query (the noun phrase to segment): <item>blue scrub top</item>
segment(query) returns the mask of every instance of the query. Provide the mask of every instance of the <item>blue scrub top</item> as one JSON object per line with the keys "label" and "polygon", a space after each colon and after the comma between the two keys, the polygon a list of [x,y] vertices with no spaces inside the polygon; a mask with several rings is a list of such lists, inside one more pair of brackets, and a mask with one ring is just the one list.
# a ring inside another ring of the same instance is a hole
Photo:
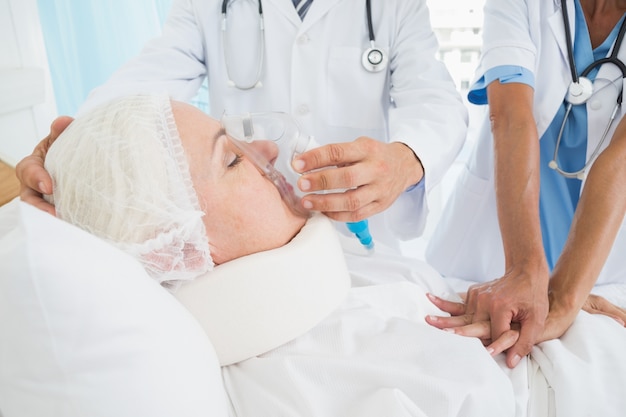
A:
{"label": "blue scrub top", "polygon": [[[561,253],[569,232],[580,195],[581,180],[566,178],[547,165],[553,159],[556,142],[565,114],[566,105],[564,101],[550,125],[540,140],[540,218],[544,248],[550,270],[552,270]],[[587,114],[586,105],[573,106],[565,126],[557,157],[557,163],[564,171],[573,172],[580,170],[585,165],[587,142]],[[622,18],[604,42],[593,51],[587,26],[579,0],[575,0],[574,60],[579,74],[589,65],[596,60],[606,57],[618,34]],[[487,104],[486,86],[497,78],[501,83],[518,82],[527,84],[534,88],[534,74],[527,68],[511,66],[500,66],[487,71],[482,78],[475,83],[468,94],[469,101],[475,104]],[[593,82],[600,67],[591,71],[588,77]]]}

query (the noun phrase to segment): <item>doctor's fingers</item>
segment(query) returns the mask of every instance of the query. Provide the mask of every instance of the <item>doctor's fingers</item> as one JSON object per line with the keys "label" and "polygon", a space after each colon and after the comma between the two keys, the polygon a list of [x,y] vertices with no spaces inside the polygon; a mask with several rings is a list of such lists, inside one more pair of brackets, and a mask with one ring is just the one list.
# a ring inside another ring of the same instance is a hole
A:
{"label": "doctor's fingers", "polygon": [[516,329],[510,329],[502,334],[501,336],[487,346],[487,351],[493,356],[497,355],[505,351],[515,344],[515,343],[519,338],[520,332]]}
{"label": "doctor's fingers", "polygon": [[315,211],[320,211],[333,220],[345,222],[353,222],[365,219],[385,209],[389,204],[385,205],[380,201],[376,199],[377,197],[370,186],[363,186],[356,189],[343,192],[323,194],[309,194],[302,198],[302,203],[305,207]]}
{"label": "doctor's fingers", "polygon": [[528,355],[535,344],[539,342],[545,327],[545,318],[541,319],[536,318],[534,315],[530,314],[529,316],[515,323],[515,326],[519,325],[519,337],[513,346],[508,349],[506,362],[509,368],[514,368],[524,356]]}
{"label": "doctor's fingers", "polygon": [[490,312],[492,308],[492,290],[491,283],[474,284],[468,288],[466,296],[466,308],[465,313],[473,316],[474,321],[486,321],[490,320]]}
{"label": "doctor's fingers", "polygon": [[16,166],[16,175],[20,183],[20,196],[22,200],[54,215],[55,211],[54,207],[48,203],[42,198],[42,194],[52,194],[52,180],[50,176],[44,168],[44,161],[49,148],[57,138],[67,127],[74,120],[70,117],[66,116],[61,116],[52,122],[49,135],[38,143],[31,154],[20,161]]}
{"label": "doctor's fingers", "polygon": [[383,143],[370,138],[360,138],[352,142],[328,144],[310,150],[299,155],[294,159],[293,166],[295,170],[301,173],[305,173],[309,171],[338,166],[342,166],[360,161],[377,152]]}
{"label": "doctor's fingers", "polygon": [[54,216],[56,216],[56,211],[54,206],[46,201],[43,197],[41,193],[33,189],[26,185],[22,184],[20,186],[20,199],[25,202],[33,206]]}
{"label": "doctor's fingers", "polygon": [[355,188],[372,183],[376,178],[368,168],[361,163],[328,168],[304,174],[298,180],[298,187],[304,192],[330,191],[337,190],[341,191]]}

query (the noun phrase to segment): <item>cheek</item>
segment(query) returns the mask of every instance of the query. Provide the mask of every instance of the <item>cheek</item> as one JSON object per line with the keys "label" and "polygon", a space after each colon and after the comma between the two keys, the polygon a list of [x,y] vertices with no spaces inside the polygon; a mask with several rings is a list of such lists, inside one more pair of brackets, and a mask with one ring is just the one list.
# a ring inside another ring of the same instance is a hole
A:
{"label": "cheek", "polygon": [[251,167],[230,178],[229,181],[223,181],[207,186],[207,195],[211,197],[204,202],[203,207],[206,213],[205,224],[211,247],[213,258],[216,263],[222,263],[252,253],[276,248],[285,244],[299,231],[305,220],[294,216],[282,200],[275,186]]}

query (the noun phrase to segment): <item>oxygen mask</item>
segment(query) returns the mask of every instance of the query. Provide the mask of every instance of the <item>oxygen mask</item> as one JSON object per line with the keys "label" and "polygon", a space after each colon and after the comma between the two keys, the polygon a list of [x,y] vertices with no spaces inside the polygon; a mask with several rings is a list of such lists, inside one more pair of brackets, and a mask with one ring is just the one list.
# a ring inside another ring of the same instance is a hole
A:
{"label": "oxygen mask", "polygon": [[293,212],[299,215],[309,217],[310,211],[302,207],[301,199],[304,194],[298,189],[297,184],[300,174],[293,169],[291,163],[295,157],[309,149],[312,141],[311,137],[302,134],[295,120],[289,114],[278,112],[267,112],[263,113],[251,113],[239,115],[224,114],[220,121],[230,140],[277,188],[282,198]]}

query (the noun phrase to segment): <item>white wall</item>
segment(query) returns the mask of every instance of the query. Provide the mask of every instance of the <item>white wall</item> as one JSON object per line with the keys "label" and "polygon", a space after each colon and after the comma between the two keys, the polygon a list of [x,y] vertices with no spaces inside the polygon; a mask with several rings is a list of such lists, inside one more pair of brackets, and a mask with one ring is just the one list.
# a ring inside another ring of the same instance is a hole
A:
{"label": "white wall", "polygon": [[30,154],[37,143],[48,134],[50,124],[55,116],[56,112],[43,39],[40,26],[36,0],[0,0],[0,160],[13,166],[25,156]]}

